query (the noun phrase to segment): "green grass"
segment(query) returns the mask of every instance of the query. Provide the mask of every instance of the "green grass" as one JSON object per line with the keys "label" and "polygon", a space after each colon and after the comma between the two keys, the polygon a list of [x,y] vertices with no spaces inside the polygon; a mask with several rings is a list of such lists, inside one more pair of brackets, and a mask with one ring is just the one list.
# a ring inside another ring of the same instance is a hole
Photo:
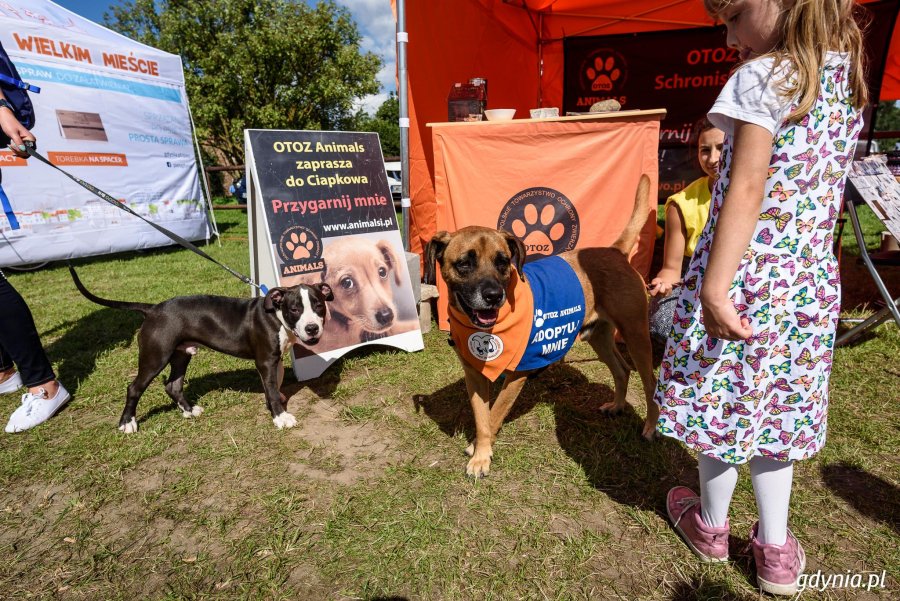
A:
{"label": "green grass", "polygon": [[[474,428],[460,368],[445,335],[435,330],[425,336],[426,351],[411,354],[372,347],[348,355],[315,381],[297,383],[289,370],[283,389],[300,424],[294,430],[276,431],[266,410],[260,382],[251,363],[203,349],[192,361],[185,393],[207,409],[201,418],[186,420],[172,406],[159,380],[147,390],[138,408],[139,433],[127,436],[115,430],[126,387],[136,371],[138,315],[94,306],[77,293],[63,264],[53,264],[35,272],[11,273],[9,278],[29,303],[51,360],[75,399],[46,425],[19,435],[0,435],[0,595],[5,599],[649,599],[756,599],[751,565],[741,548],[756,512],[753,493],[745,471],[735,494],[731,513],[735,561],[723,566],[701,566],[669,527],[662,508],[665,491],[676,483],[696,484],[696,458],[673,440],[644,441],[638,435],[644,409],[636,376],[631,379],[630,410],[618,417],[604,417],[596,407],[612,396],[612,378],[584,344],[577,344],[566,360],[528,383],[497,443],[491,477],[476,482],[465,478],[463,449]],[[900,560],[900,430],[897,422],[900,334],[896,325],[886,323],[856,346],[836,350],[827,445],[817,457],[797,465],[790,523],[806,548],[810,572],[888,571],[888,588],[870,598],[896,598]],[[164,249],[76,261],[79,274],[89,289],[108,298],[154,302],[180,294],[208,293],[245,296],[247,287],[211,263],[183,250]],[[246,216],[240,211],[216,211],[223,242],[204,247],[215,258],[244,273],[249,272]],[[846,309],[862,314],[872,309],[878,294],[855,258],[856,246],[845,234],[843,264]],[[803,599],[866,599],[858,590],[805,591]],[[18,403],[14,395],[0,397],[3,420]],[[879,225],[867,218],[868,240],[877,246]],[[900,279],[894,275],[888,285],[896,293]]]}

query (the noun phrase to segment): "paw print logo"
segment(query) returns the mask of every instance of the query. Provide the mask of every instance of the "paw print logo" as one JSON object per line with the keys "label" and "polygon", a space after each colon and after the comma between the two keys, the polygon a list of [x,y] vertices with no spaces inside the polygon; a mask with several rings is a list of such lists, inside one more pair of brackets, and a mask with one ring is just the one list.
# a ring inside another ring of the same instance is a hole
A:
{"label": "paw print logo", "polygon": [[293,265],[309,263],[320,258],[322,248],[320,239],[314,232],[302,225],[293,225],[284,230],[281,234],[277,248],[278,255],[286,265]]}
{"label": "paw print logo", "polygon": [[540,328],[544,325],[544,315],[542,309],[535,309],[534,321],[535,327]]}
{"label": "paw print logo", "polygon": [[561,223],[554,223],[555,210],[552,205],[545,205],[539,213],[537,207],[529,202],[524,208],[523,218],[514,220],[511,225],[513,233],[522,240],[529,254],[536,254],[549,255],[553,254],[554,243],[562,237],[565,232],[565,226]]}
{"label": "paw print logo", "polygon": [[536,187],[523,190],[511,198],[501,210],[497,225],[497,229],[504,229],[510,232],[523,242],[527,255],[526,260],[553,255],[575,248],[579,237],[579,219],[577,211],[569,199],[556,189],[543,187]]}
{"label": "paw print logo", "polygon": [[588,68],[587,72],[587,76],[592,82],[591,87],[592,91],[602,91],[607,92],[612,90],[614,82],[620,78],[622,72],[616,66],[614,57],[609,56],[604,61],[602,57],[596,57],[593,66]]}
{"label": "paw print logo", "polygon": [[622,86],[625,82],[625,77],[627,70],[627,65],[623,56],[612,49],[607,48],[597,50],[589,55],[582,64],[582,83],[583,89],[589,89],[595,93],[610,93],[614,88]]}
{"label": "paw print logo", "polygon": [[308,236],[306,232],[302,232],[298,235],[296,232],[292,232],[285,243],[285,247],[291,255],[294,260],[301,260],[311,257],[311,251],[315,245],[313,241]]}

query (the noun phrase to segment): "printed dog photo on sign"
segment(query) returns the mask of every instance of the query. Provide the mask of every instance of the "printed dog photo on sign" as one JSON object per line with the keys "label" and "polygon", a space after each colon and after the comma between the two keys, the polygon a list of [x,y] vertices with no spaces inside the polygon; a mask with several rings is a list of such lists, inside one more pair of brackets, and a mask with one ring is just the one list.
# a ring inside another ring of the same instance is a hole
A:
{"label": "printed dog photo on sign", "polygon": [[[305,283],[310,285],[322,282],[330,285],[335,299],[329,303],[321,345],[315,352],[326,351],[373,341],[415,330],[419,325],[414,299],[405,290],[409,285],[410,278],[399,237],[388,232],[375,233],[327,238],[323,240],[322,258],[324,262],[324,270],[318,273],[283,278],[283,284]],[[309,353],[298,346],[298,355]]]}

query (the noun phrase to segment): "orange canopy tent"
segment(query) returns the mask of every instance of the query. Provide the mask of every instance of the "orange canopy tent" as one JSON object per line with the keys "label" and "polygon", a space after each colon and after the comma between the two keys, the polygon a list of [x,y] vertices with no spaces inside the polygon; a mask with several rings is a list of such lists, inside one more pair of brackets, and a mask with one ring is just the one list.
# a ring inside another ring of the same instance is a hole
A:
{"label": "orange canopy tent", "polygon": [[[431,133],[425,124],[447,120],[447,96],[452,83],[468,81],[471,77],[484,77],[489,81],[489,106],[515,108],[518,115],[527,115],[529,109],[541,106],[562,106],[563,86],[563,39],[574,36],[595,36],[707,27],[715,24],[706,14],[700,0],[442,0],[416,1],[392,0],[392,5],[405,10],[400,22],[409,36],[405,62],[407,83],[401,82],[401,94],[405,87],[408,107],[409,123],[409,199],[409,250],[421,254],[425,245],[435,232],[436,206],[433,182],[434,165]],[[878,100],[900,99],[900,35],[896,26],[890,42]]]}

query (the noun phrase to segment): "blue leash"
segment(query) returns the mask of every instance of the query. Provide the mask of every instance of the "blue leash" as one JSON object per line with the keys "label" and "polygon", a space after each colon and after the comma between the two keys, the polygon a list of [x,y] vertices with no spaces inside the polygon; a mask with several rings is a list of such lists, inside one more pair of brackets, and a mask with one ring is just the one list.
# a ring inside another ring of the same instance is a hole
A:
{"label": "blue leash", "polygon": [[16,230],[21,227],[13,211],[7,196],[1,185],[0,186],[0,203],[2,203],[3,210],[10,224],[11,229]]}
{"label": "blue leash", "polygon": [[[197,247],[189,241],[139,214],[125,204],[118,201],[105,192],[63,170],[38,153],[37,153],[34,142],[27,139],[24,143],[28,154],[62,173],[80,185],[110,204],[129,213],[145,222],[183,247],[206,259],[210,260],[243,282],[260,290],[264,295],[268,293],[268,288],[264,285],[255,283],[248,277],[243,275],[215,259]],[[4,201],[4,210],[8,205]]]}
{"label": "blue leash", "polygon": [[40,93],[41,88],[28,83],[0,73],[0,81],[4,82],[17,88],[36,93]]}

